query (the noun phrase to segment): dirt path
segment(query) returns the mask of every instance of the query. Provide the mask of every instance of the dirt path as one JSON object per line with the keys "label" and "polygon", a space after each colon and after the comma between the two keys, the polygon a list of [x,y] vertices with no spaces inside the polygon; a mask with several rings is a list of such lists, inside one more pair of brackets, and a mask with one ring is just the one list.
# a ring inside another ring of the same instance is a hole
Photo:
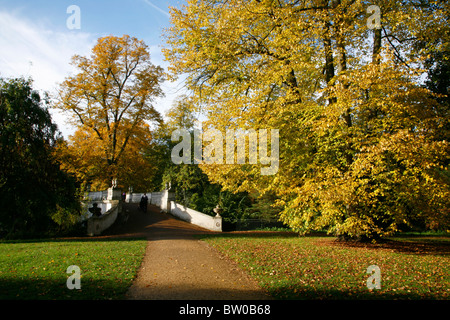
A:
{"label": "dirt path", "polygon": [[270,299],[253,279],[252,279],[233,262],[224,257],[217,251],[204,242],[195,239],[194,235],[199,234],[212,233],[204,229],[176,219],[166,214],[161,213],[158,207],[150,206],[148,212],[144,213],[138,210],[136,204],[124,204],[123,210],[129,210],[129,219],[125,224],[117,225],[104,235],[143,236],[148,239],[145,256],[138,272],[137,277],[127,293],[128,299],[199,300],[212,300],[216,299],[225,300],[255,300]]}

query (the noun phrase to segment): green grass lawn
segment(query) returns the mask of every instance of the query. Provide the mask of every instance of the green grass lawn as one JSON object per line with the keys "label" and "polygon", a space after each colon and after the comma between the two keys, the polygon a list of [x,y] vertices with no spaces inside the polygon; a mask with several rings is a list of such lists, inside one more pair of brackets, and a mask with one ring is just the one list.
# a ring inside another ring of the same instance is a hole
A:
{"label": "green grass lawn", "polygon": [[[257,280],[266,291],[277,299],[450,299],[449,237],[401,237],[385,244],[362,244],[337,242],[333,237],[300,237],[290,234],[266,233],[255,234],[238,233],[209,236],[203,239],[236,262]],[[145,251],[146,239],[125,239],[103,240],[87,239],[76,240],[0,241],[0,299],[122,299],[135,276]],[[366,285],[369,275],[366,271],[369,265],[377,265],[381,271],[381,290],[369,290]],[[68,290],[66,284],[69,275],[65,272],[70,265],[77,265],[81,271],[81,289]]]}
{"label": "green grass lawn", "polygon": [[[276,299],[449,299],[450,295],[449,238],[399,238],[384,244],[364,244],[339,242],[331,237],[300,237],[293,235],[276,235],[268,233],[256,235],[242,233],[212,236],[202,239],[236,262],[259,282],[262,287]],[[370,274],[365,273],[370,265],[377,265],[381,272],[381,289],[369,290],[366,285]]]}
{"label": "green grass lawn", "polygon": [[[0,242],[0,299],[122,299],[131,284],[143,257],[147,241],[142,239],[126,239],[104,240],[87,239],[85,240],[48,240],[26,241],[10,241]],[[72,265],[80,267],[81,279],[81,289],[68,289],[66,283],[71,274],[66,273],[67,268]]]}

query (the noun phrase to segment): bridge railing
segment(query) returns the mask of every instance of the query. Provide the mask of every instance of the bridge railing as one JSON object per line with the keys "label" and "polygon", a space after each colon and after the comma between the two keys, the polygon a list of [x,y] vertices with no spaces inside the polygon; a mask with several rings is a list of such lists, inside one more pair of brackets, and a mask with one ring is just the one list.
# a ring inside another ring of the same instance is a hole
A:
{"label": "bridge railing", "polygon": [[[123,198],[120,190],[110,188],[106,191],[98,192],[90,192],[86,198],[86,202],[89,209],[96,202],[104,213],[100,216],[94,216],[88,210],[88,217],[87,221],[88,225],[87,232],[90,235],[98,235],[113,225],[121,211]],[[166,212],[182,220],[199,226],[212,231],[222,231],[222,219],[218,214],[214,217],[184,206],[175,202],[174,194],[168,190],[158,192],[147,192],[146,194],[149,200],[149,203],[160,207],[163,212]],[[126,193],[125,200],[126,203],[139,203],[144,193]]]}
{"label": "bridge railing", "polygon": [[[94,236],[99,235],[114,224],[122,209],[122,202],[120,189],[110,188],[107,191],[89,192],[86,196],[83,204],[86,209],[87,225],[87,234],[90,236]],[[95,216],[88,210],[93,207],[94,203],[100,208],[101,216]]]}
{"label": "bridge railing", "polygon": [[170,213],[176,217],[187,222],[191,223],[212,231],[222,231],[222,219],[219,215],[214,217],[184,206],[173,201],[170,201]]}
{"label": "bridge railing", "polygon": [[[161,204],[161,196],[163,192],[146,192],[147,197],[148,195],[149,203],[158,206],[162,205]],[[126,195],[125,202],[128,203],[139,203],[144,193],[127,193]]]}
{"label": "bridge railing", "polygon": [[89,236],[93,236],[100,235],[104,231],[113,225],[121,211],[121,205],[120,200],[105,200],[110,202],[110,209],[103,214],[99,216],[91,216],[87,221],[87,233]]}
{"label": "bridge railing", "polygon": [[[222,231],[222,218],[219,216],[214,217],[184,206],[175,202],[174,194],[168,190],[166,190],[159,192],[147,192],[146,194],[150,203],[161,208],[161,210],[170,214],[184,221],[194,224],[212,231]],[[125,201],[128,203],[139,203],[141,198],[144,193],[128,193]]]}

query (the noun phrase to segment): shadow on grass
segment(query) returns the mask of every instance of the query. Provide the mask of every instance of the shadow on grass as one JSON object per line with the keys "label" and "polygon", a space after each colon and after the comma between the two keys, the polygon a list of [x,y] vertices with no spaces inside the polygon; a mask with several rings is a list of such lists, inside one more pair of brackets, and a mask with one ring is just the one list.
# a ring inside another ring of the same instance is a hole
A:
{"label": "shadow on grass", "polygon": [[87,237],[76,237],[74,238],[53,238],[45,239],[47,238],[33,239],[18,239],[4,240],[0,240],[0,244],[16,244],[37,243],[42,243],[47,242],[51,243],[66,242],[106,242],[129,241],[138,241],[145,240],[145,237]]}
{"label": "shadow on grass", "polygon": [[0,300],[100,300],[123,299],[128,289],[129,285],[125,285],[111,280],[102,280],[82,279],[80,289],[68,289],[66,283],[67,277],[64,276],[57,278],[34,279],[30,278],[20,279],[0,278]]}
{"label": "shadow on grass", "polygon": [[450,241],[440,241],[438,237],[432,240],[428,239],[422,239],[418,237],[412,241],[409,237],[407,241],[400,238],[394,239],[389,239],[381,243],[363,243],[351,241],[346,241],[330,240],[320,242],[323,245],[328,245],[339,246],[349,248],[361,248],[375,250],[390,250],[399,253],[423,255],[450,256]]}
{"label": "shadow on grass", "polygon": [[328,246],[337,246],[351,248],[360,248],[376,250],[384,249],[400,253],[425,255],[450,256],[450,237],[442,236],[429,237],[431,236],[397,237],[391,239],[387,239],[383,242],[379,243],[373,243],[353,241],[347,241],[341,240],[334,236],[319,232],[309,234],[304,236],[300,236],[296,233],[292,232],[255,231],[247,231],[245,232],[227,232],[216,234],[197,235],[196,238],[200,239],[213,238],[248,239],[283,239],[296,238],[300,239],[309,238],[318,238],[317,245]]}
{"label": "shadow on grass", "polygon": [[[0,242],[0,254],[2,258],[0,262],[0,300],[87,300],[122,299],[132,283],[133,276],[138,268],[142,257],[144,253],[143,249],[146,241],[141,238],[79,238],[75,239],[42,239],[10,240]],[[72,274],[66,272],[69,265],[78,265],[81,270],[81,289],[69,289],[66,284]]]}
{"label": "shadow on grass", "polygon": [[383,289],[379,290],[361,290],[357,291],[345,290],[341,290],[333,288],[316,288],[298,287],[294,290],[289,286],[271,288],[268,293],[276,299],[279,300],[441,300],[445,299],[430,293],[404,292],[399,292],[387,291]]}
{"label": "shadow on grass", "polygon": [[243,239],[253,238],[254,239],[264,239],[277,238],[281,239],[294,238],[299,238],[298,234],[292,232],[272,231],[236,231],[232,232],[215,233],[207,234],[198,234],[194,237],[198,239],[217,238]]}

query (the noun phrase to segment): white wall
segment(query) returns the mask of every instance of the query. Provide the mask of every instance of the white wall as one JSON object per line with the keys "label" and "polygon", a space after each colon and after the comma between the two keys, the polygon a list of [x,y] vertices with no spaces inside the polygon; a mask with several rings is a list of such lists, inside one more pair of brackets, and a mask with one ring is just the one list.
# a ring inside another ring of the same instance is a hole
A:
{"label": "white wall", "polygon": [[[219,216],[213,217],[176,203],[173,197],[173,193],[166,190],[159,192],[148,192],[149,203],[160,207],[162,211],[169,213],[182,220],[199,226],[212,231],[222,231],[222,218]],[[117,200],[104,200],[108,192],[89,192],[89,198],[88,205],[86,209],[88,214],[88,223],[90,222],[91,226],[88,225],[89,233],[92,234],[96,234],[100,229],[104,230],[112,224],[117,217],[118,213],[113,211],[109,212],[107,211],[116,206],[120,210],[121,205],[116,205]],[[144,193],[127,193],[125,202],[130,203],[139,203],[143,194]],[[88,210],[95,201],[102,210],[102,217],[92,217],[92,214]],[[106,212],[108,217],[103,217]]]}
{"label": "white wall", "polygon": [[89,220],[88,218],[87,231],[88,235],[91,236],[99,235],[105,230],[109,228],[115,221],[117,217],[121,210],[121,205],[119,200],[109,200],[110,203],[104,203],[105,209],[110,208],[105,211],[102,210],[102,214],[100,217],[96,217],[92,216]]}
{"label": "white wall", "polygon": [[179,204],[171,200],[170,205],[170,213],[175,216],[182,220],[199,226],[212,231],[222,231],[222,219],[220,216],[214,217],[205,214]]}
{"label": "white wall", "polygon": [[[149,203],[155,205],[160,206],[161,204],[161,193],[163,192],[147,192],[148,200],[149,198]],[[144,193],[127,193],[125,202],[130,203],[139,203],[141,199],[141,198]]]}
{"label": "white wall", "polygon": [[105,190],[107,191],[93,191],[88,193],[86,197],[86,200],[95,201],[99,201],[107,199],[107,192],[109,191]]}
{"label": "white wall", "polygon": [[85,209],[86,215],[86,219],[90,218],[93,214],[89,211],[89,208],[92,208],[94,203],[97,203],[97,205],[101,210],[101,214],[104,214],[119,202],[116,200],[97,200],[99,201],[94,201],[84,202],[83,205]]}

